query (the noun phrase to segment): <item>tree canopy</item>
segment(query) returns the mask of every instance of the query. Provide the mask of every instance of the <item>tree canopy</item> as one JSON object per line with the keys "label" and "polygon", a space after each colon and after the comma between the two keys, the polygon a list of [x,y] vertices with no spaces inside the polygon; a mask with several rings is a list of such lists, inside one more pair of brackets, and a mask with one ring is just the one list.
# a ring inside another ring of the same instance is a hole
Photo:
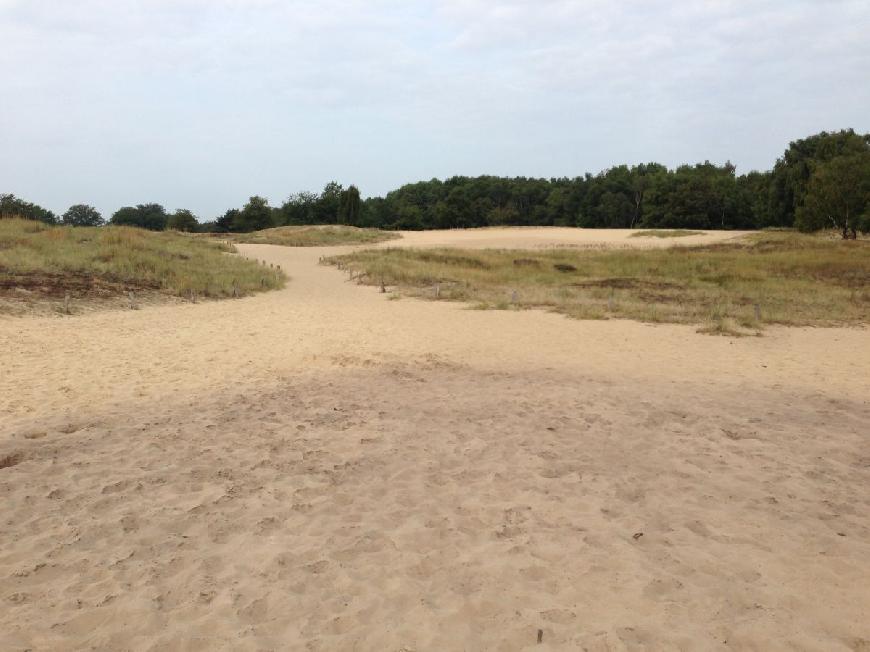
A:
{"label": "tree canopy", "polygon": [[265,198],[258,196],[252,196],[244,208],[233,216],[232,230],[238,232],[247,232],[264,229],[274,226],[272,215],[272,209],[269,207],[268,202]]}
{"label": "tree canopy", "polygon": [[842,233],[843,238],[856,238],[858,230],[870,230],[870,156],[870,151],[833,158],[816,166],[803,192],[804,200],[797,210],[796,225],[800,230],[811,231],[834,227]]}
{"label": "tree canopy", "polygon": [[293,194],[273,213],[274,225],[340,223],[388,229],[435,229],[511,225],[554,225],[596,228],[637,228],[746,229],[795,225],[797,212],[804,203],[814,170],[827,161],[870,151],[870,135],[856,134],[852,129],[835,132],[825,132],[791,143],[770,172],[751,171],[739,176],[733,163],[716,164],[708,161],[671,169],[657,162],[616,166],[594,175],[545,179],[524,177],[462,176],[406,184],[382,196],[359,200],[356,185],[345,190],[338,182],[330,182],[320,194],[304,191]]}
{"label": "tree canopy", "polygon": [[5,218],[16,217],[25,219],[36,220],[50,224],[57,223],[57,217],[53,212],[35,204],[24,200],[17,197],[13,194],[0,194],[0,218]]}
{"label": "tree canopy", "polygon": [[94,207],[84,204],[77,204],[70,207],[64,214],[61,220],[64,225],[79,226],[102,226],[105,222],[102,216]]}
{"label": "tree canopy", "polygon": [[161,231],[166,229],[168,218],[164,208],[159,204],[152,203],[148,204],[140,204],[135,207],[124,207],[115,212],[112,216],[110,222],[115,225],[122,225],[139,227],[150,230]]}
{"label": "tree canopy", "polygon": [[340,197],[337,220],[339,224],[350,225],[355,226],[359,224],[361,212],[361,200],[359,191],[356,186],[352,185],[347,189],[341,192]]}
{"label": "tree canopy", "polygon": [[[285,225],[340,224],[387,229],[437,229],[511,225],[549,225],[609,228],[752,229],[770,227],[796,227],[806,230],[835,227],[847,235],[870,228],[862,193],[870,175],[866,162],[870,154],[870,135],[848,130],[823,132],[792,142],[770,171],[751,171],[740,176],[732,163],[717,164],[709,161],[671,168],[656,162],[616,166],[595,174],[554,178],[458,176],[406,184],[381,196],[362,199],[358,186],[329,181],[320,193],[301,191],[290,195],[279,207],[271,207],[265,198],[253,195],[243,208],[232,208],[212,221],[200,225],[193,214],[183,208],[168,216],[159,203],[123,207],[113,214],[110,222],[150,229],[208,230],[218,232],[244,232]],[[9,194],[0,196],[0,217],[12,215],[54,223],[58,218],[50,211]],[[76,205],[65,214],[64,223],[84,223],[100,215],[86,205]]]}
{"label": "tree canopy", "polygon": [[197,231],[199,227],[199,223],[195,215],[190,211],[186,209],[177,209],[175,212],[168,216],[166,228],[178,231],[191,232]]}
{"label": "tree canopy", "polygon": [[793,226],[797,212],[804,202],[811,177],[818,166],[839,157],[870,152],[870,134],[856,134],[852,128],[835,132],[823,132],[792,142],[781,158],[777,160],[770,175],[769,200],[769,218],[774,226]]}

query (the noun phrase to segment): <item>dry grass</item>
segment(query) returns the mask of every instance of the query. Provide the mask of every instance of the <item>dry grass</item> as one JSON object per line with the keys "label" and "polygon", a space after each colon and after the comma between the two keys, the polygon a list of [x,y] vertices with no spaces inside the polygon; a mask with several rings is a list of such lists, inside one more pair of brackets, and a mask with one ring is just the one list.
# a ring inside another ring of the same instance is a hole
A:
{"label": "dry grass", "polygon": [[708,333],[742,333],[758,331],[765,324],[804,325],[860,324],[870,322],[870,241],[844,242],[795,233],[761,233],[741,241],[717,245],[656,249],[511,251],[442,249],[434,250],[392,249],[368,250],[332,258],[327,262],[343,264],[367,284],[388,284],[413,297],[471,302],[474,307],[504,309],[545,308],[579,318],[626,318],[650,322],[700,323]]}
{"label": "dry grass", "polygon": [[213,237],[220,238],[234,243],[257,244],[271,244],[298,247],[333,246],[359,244],[370,244],[400,238],[400,234],[376,229],[366,229],[341,225],[311,225],[307,226],[286,226],[267,229],[250,233],[228,234],[209,234]]}
{"label": "dry grass", "polygon": [[133,292],[153,295],[216,298],[242,295],[283,286],[286,277],[279,270],[263,267],[252,261],[228,254],[233,247],[208,242],[173,232],[157,233],[126,227],[79,228],[47,226],[34,221],[2,219],[0,223],[0,295],[7,307],[15,302],[34,303],[57,301],[69,295],[75,300],[106,301]]}
{"label": "dry grass", "polygon": [[674,238],[691,236],[696,235],[703,235],[703,231],[681,230],[682,229],[672,230],[645,229],[634,233],[629,237],[644,237],[667,238]]}

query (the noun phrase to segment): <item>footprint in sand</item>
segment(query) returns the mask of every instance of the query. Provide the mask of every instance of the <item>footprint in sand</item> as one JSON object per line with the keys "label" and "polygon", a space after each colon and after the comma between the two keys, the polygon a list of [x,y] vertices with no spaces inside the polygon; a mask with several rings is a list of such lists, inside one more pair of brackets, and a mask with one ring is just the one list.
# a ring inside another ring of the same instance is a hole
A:
{"label": "footprint in sand", "polygon": [[19,464],[24,460],[24,454],[20,452],[14,452],[9,454],[4,455],[0,455],[0,469],[10,468]]}

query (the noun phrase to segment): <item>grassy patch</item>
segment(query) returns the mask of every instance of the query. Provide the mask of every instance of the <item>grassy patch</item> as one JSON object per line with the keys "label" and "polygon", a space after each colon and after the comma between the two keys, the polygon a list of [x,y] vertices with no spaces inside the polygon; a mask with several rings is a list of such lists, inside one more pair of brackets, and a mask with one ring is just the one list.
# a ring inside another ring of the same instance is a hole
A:
{"label": "grassy patch", "polygon": [[397,233],[374,229],[366,229],[341,225],[312,225],[310,226],[286,226],[267,229],[250,233],[232,234],[217,234],[213,236],[236,243],[257,244],[271,244],[296,247],[332,246],[359,244],[371,244],[402,237]]}
{"label": "grassy patch", "polygon": [[646,250],[634,249],[517,251],[440,249],[434,250],[396,249],[367,250],[328,259],[358,274],[364,283],[398,286],[404,294],[432,299],[468,301],[480,308],[545,308],[578,318],[626,318],[644,321],[700,324],[710,333],[755,332],[766,324],[803,325],[836,325],[870,322],[870,241],[837,241],[794,233],[767,232],[736,242],[704,246]]}
{"label": "grassy patch", "polygon": [[267,268],[247,259],[227,254],[233,250],[231,246],[208,242],[175,232],[157,233],[126,227],[80,228],[46,226],[38,222],[13,219],[0,219],[0,295],[6,303],[18,301],[23,302],[58,301],[69,295],[71,299],[97,301],[126,296],[130,292],[191,298],[202,297],[216,298],[242,295],[283,286],[285,278],[279,270]]}
{"label": "grassy patch", "polygon": [[674,238],[691,236],[696,235],[703,235],[703,231],[681,230],[680,229],[674,230],[645,229],[647,230],[641,230],[631,234],[629,237],[644,237],[667,238]]}

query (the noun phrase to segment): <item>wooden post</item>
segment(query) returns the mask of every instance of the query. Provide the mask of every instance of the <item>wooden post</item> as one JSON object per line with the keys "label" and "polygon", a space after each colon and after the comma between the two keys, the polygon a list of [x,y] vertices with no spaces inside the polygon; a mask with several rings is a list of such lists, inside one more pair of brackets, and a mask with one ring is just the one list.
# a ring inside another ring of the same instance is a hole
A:
{"label": "wooden post", "polygon": [[754,303],[754,308],[755,320],[759,322],[761,321],[761,315],[760,304],[756,303],[755,305]]}
{"label": "wooden post", "polygon": [[64,303],[64,313],[68,315],[71,314],[70,301],[71,297],[69,292],[65,292]]}
{"label": "wooden post", "polygon": [[128,294],[129,304],[131,310],[135,310],[136,308],[134,293],[131,290]]}

